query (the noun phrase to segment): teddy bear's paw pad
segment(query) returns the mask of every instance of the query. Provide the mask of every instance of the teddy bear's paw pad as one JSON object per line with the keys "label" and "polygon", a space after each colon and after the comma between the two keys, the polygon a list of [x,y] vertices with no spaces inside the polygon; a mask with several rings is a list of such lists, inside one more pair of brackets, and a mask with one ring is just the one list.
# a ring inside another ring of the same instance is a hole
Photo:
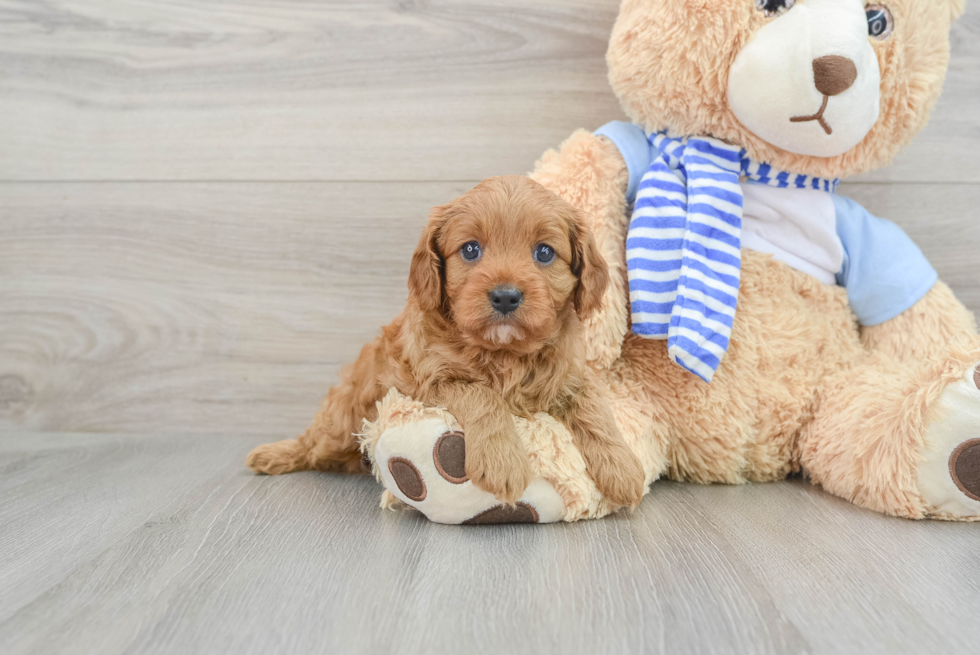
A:
{"label": "teddy bear's paw pad", "polygon": [[409,499],[418,502],[423,501],[427,494],[427,489],[421,474],[416,466],[408,459],[401,457],[393,457],[388,460],[388,470],[398,489]]}
{"label": "teddy bear's paw pad", "polygon": [[973,369],[961,380],[948,386],[940,398],[934,412],[935,419],[928,426],[920,453],[922,457],[918,472],[918,486],[930,514],[951,518],[980,518],[980,369]]}
{"label": "teddy bear's paw pad", "polygon": [[469,480],[465,470],[465,438],[462,432],[449,432],[442,435],[438,440],[433,450],[433,461],[438,472],[444,479],[452,484],[463,484]]}
{"label": "teddy bear's paw pad", "polygon": [[963,493],[973,500],[980,501],[980,439],[970,439],[956,447],[949,459],[949,471],[954,483]]}
{"label": "teddy bear's paw pad", "polygon": [[465,471],[465,434],[438,419],[425,419],[386,429],[375,445],[374,458],[378,473],[388,491],[400,501],[420,511],[433,522],[449,524],[549,523],[562,520],[565,516],[564,501],[550,483],[540,478],[532,480],[515,507],[504,506],[491,494],[475,486],[468,478]]}
{"label": "teddy bear's paw pad", "polygon": [[514,508],[504,505],[498,505],[482,512],[462,523],[465,525],[477,525],[523,523],[539,523],[539,514],[532,505],[519,501]]}

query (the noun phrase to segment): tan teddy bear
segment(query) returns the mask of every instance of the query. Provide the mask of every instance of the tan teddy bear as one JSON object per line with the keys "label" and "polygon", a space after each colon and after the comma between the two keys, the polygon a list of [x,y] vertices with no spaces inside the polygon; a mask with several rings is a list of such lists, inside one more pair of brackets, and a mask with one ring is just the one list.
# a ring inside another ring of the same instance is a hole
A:
{"label": "tan teddy bear", "polygon": [[[980,343],[973,319],[901,230],[835,193],[840,178],[883,166],[923,127],[940,92],[948,61],[950,23],[964,11],[964,0],[796,0],[623,0],[608,52],[610,81],[632,123],[613,123],[592,134],[580,131],[541,159],[531,177],[586,212],[613,277],[603,311],[589,322],[589,359],[608,388],[622,433],[643,463],[648,479],[733,483],[773,481],[797,472],[857,505],[900,517],[973,520],[980,516]],[[465,479],[465,428],[442,409],[425,407],[392,391],[379,406],[379,419],[366,425],[362,444],[386,490],[382,505],[411,505],[433,520],[445,523],[578,520],[614,511],[594,488],[566,430],[547,415],[516,421],[538,477],[515,508],[507,508]]]}

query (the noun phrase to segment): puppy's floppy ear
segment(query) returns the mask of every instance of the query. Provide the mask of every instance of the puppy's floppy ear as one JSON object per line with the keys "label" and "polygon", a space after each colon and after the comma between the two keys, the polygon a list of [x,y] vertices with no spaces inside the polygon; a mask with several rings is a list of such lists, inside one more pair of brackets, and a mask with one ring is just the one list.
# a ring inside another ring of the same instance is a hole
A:
{"label": "puppy's floppy ear", "polygon": [[442,304],[442,284],[444,261],[438,249],[437,241],[441,230],[446,221],[447,206],[433,208],[412,259],[408,281],[409,293],[423,311],[431,311],[436,309]]}
{"label": "puppy's floppy ear", "polygon": [[581,319],[586,319],[601,308],[602,300],[609,282],[608,266],[599,251],[590,229],[586,227],[584,218],[578,210],[574,209],[569,221],[569,234],[572,251],[571,269],[578,279],[578,284],[574,293],[574,308]]}

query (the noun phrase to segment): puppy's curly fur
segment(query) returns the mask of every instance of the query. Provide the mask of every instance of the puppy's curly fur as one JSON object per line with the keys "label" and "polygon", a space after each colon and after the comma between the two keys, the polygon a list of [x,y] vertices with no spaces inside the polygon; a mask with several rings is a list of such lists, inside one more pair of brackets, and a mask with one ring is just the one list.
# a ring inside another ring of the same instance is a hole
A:
{"label": "puppy's curly fur", "polygon": [[[609,280],[607,268],[578,210],[525,176],[491,178],[451,203],[434,209],[413,257],[409,279],[409,299],[404,311],[362,350],[356,362],[342,372],[342,383],[331,389],[312,426],[300,438],[261,446],[248,455],[247,465],[258,473],[278,474],[307,469],[360,472],[362,464],[355,435],[364,420],[377,418],[375,405],[391,387],[424,403],[444,406],[458,419],[466,433],[466,473],[475,484],[506,502],[514,504],[532,478],[528,457],[514,427],[511,414],[528,417],[547,411],[568,427],[585,459],[588,472],[606,498],[618,506],[636,506],[642,495],[644,475],[641,465],[625,444],[590,368],[586,365],[582,320],[598,309]],[[518,289],[522,296],[519,307],[506,313],[495,309],[489,294],[504,287]],[[476,242],[480,255],[471,262],[462,256],[461,248]],[[555,252],[553,262],[534,254],[542,243]]]}

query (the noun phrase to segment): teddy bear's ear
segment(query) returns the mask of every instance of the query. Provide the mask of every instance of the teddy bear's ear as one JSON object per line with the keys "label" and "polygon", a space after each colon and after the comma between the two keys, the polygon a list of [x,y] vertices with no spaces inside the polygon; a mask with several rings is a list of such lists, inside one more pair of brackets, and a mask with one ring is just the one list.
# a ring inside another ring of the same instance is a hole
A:
{"label": "teddy bear's ear", "polygon": [[966,0],[948,0],[951,8],[952,14],[952,20],[956,20],[962,16],[965,11],[966,5]]}

